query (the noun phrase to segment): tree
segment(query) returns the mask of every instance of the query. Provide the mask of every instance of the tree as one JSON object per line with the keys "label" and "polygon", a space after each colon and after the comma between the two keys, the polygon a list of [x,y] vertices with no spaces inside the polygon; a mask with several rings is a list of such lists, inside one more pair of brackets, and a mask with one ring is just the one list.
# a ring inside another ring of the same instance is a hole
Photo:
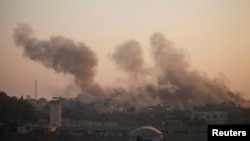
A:
{"label": "tree", "polygon": [[38,120],[37,113],[31,104],[30,104],[25,100],[22,98],[19,99],[15,97],[10,97],[4,92],[0,92],[0,114],[1,112],[0,120],[4,122],[5,123],[20,122],[18,123],[29,122],[34,122]]}

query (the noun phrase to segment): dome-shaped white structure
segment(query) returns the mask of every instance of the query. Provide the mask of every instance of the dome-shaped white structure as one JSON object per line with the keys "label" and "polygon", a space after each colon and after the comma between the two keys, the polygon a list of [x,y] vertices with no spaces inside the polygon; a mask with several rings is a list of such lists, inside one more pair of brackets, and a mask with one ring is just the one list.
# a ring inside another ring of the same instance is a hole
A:
{"label": "dome-shaped white structure", "polygon": [[134,130],[129,133],[129,140],[127,141],[161,141],[163,140],[163,136],[162,132],[155,128],[151,126],[144,126],[140,127]]}

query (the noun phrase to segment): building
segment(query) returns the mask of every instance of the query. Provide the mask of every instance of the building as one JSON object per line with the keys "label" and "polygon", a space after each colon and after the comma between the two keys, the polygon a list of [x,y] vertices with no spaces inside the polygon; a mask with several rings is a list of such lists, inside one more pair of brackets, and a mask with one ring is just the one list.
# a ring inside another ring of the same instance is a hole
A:
{"label": "building", "polygon": [[221,124],[226,123],[227,119],[227,112],[217,111],[192,111],[191,115],[191,119],[194,120],[199,119],[207,121],[207,123],[217,124]]}
{"label": "building", "polygon": [[50,102],[50,125],[53,126],[60,127],[61,125],[61,100],[58,98],[53,98]]}
{"label": "building", "polygon": [[174,120],[168,120],[162,121],[162,125],[164,125],[166,127],[182,127],[183,124],[181,120],[176,120],[172,119]]}
{"label": "building", "polygon": [[119,112],[123,112],[123,108],[119,103],[119,102],[111,98],[107,98],[96,102],[94,106],[94,110],[101,113],[108,113]]}

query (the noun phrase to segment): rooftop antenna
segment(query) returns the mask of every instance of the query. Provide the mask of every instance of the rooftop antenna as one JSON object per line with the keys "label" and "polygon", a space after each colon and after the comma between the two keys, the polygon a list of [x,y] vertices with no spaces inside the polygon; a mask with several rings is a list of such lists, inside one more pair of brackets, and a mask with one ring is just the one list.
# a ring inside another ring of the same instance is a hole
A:
{"label": "rooftop antenna", "polygon": [[133,102],[133,106],[135,109],[136,103],[136,101],[134,97]]}
{"label": "rooftop antenna", "polygon": [[[134,111],[133,112],[135,113],[136,111],[136,106],[135,108],[136,104],[136,100],[134,96],[133,103],[133,107]],[[134,120],[135,122],[136,120],[135,114],[132,114],[135,116],[133,116]]]}
{"label": "rooftop antenna", "polygon": [[35,80],[35,101],[37,98],[37,80]]}

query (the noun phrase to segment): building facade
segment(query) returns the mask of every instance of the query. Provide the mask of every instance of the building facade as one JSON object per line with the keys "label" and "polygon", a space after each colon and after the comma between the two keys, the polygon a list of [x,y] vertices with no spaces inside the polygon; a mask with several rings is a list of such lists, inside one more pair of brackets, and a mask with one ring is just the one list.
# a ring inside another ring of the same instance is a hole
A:
{"label": "building facade", "polygon": [[191,114],[191,119],[193,120],[197,119],[201,119],[207,121],[207,123],[218,124],[222,124],[226,123],[227,119],[227,112],[217,111],[193,111]]}
{"label": "building facade", "polygon": [[50,102],[50,125],[52,126],[61,127],[61,100],[56,98],[53,98]]}

